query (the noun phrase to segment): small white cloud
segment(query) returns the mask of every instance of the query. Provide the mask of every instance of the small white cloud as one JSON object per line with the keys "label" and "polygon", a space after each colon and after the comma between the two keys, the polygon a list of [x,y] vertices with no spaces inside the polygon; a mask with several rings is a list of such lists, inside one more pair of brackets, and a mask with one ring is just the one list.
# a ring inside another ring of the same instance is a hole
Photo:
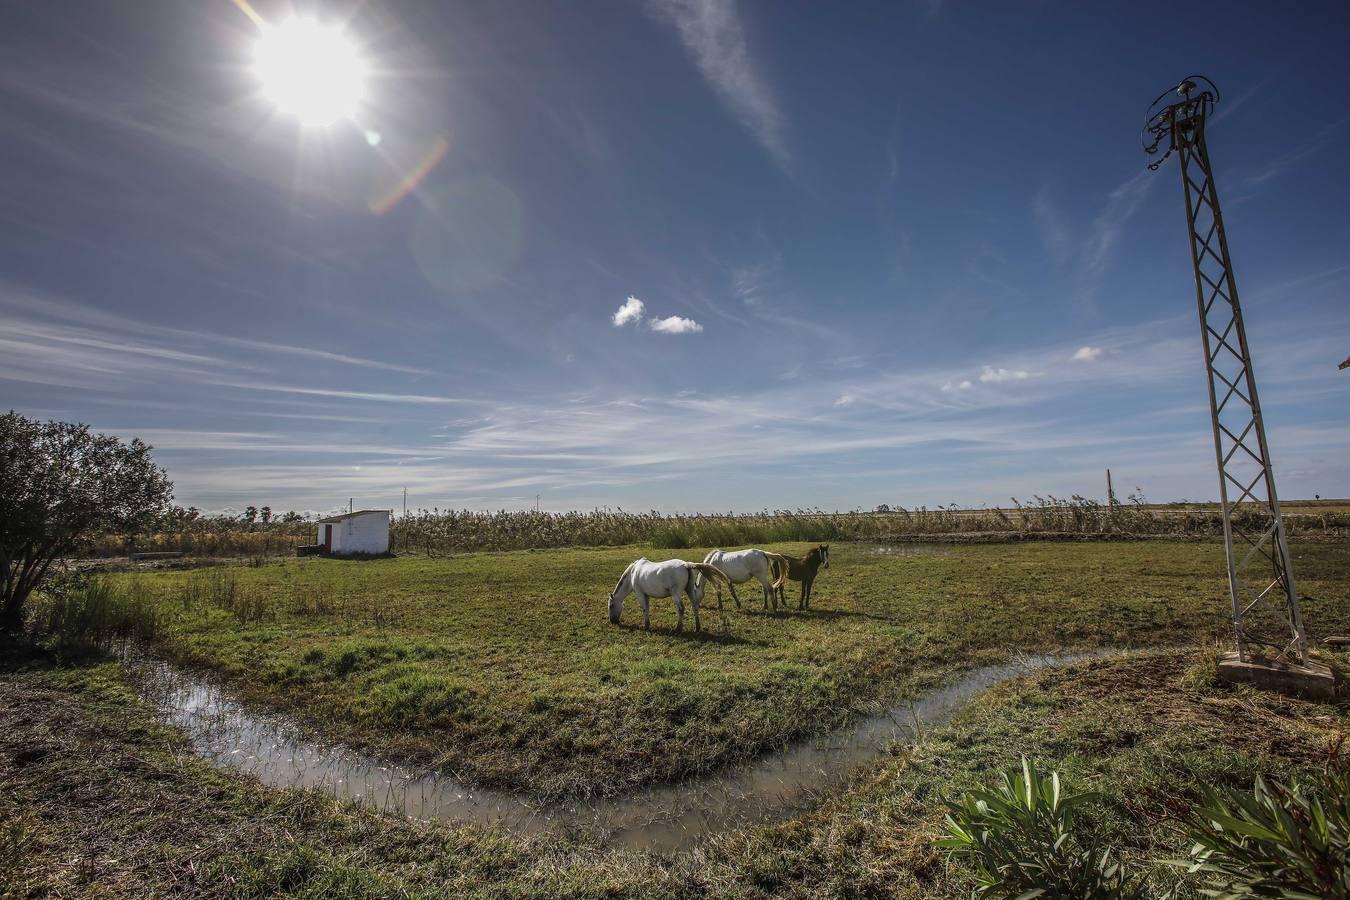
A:
{"label": "small white cloud", "polygon": [[694,320],[679,316],[671,316],[664,318],[650,319],[649,324],[651,330],[662,333],[673,334],[698,333],[703,331],[703,326]]}
{"label": "small white cloud", "polygon": [[638,298],[631,296],[617,309],[612,318],[613,324],[617,327],[621,327],[631,322],[639,321],[645,313],[645,304]]}
{"label": "small white cloud", "polygon": [[843,394],[836,399],[833,404],[836,408],[849,406],[854,402],[855,398],[849,394]]}
{"label": "small white cloud", "polygon": [[1083,346],[1076,351],[1072,356],[1072,360],[1089,362],[1099,360],[1104,352],[1102,348],[1090,346]]}
{"label": "small white cloud", "polygon": [[998,383],[1025,380],[1031,377],[1030,373],[1024,370],[1011,370],[1004,368],[995,368],[986,365],[978,379],[983,383]]}
{"label": "small white cloud", "polygon": [[969,390],[973,387],[973,383],[969,380],[962,380],[958,382],[950,381],[943,384],[941,390],[945,392],[953,392]]}

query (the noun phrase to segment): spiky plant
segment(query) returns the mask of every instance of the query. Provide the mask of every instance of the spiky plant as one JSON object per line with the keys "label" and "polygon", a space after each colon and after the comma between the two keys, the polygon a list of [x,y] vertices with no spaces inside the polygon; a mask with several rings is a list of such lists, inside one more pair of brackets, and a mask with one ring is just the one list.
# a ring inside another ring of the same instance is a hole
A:
{"label": "spiky plant", "polygon": [[1204,801],[1191,814],[1188,833],[1193,843],[1190,860],[1178,863],[1204,879],[1203,895],[1219,898],[1264,897],[1309,900],[1320,898],[1350,898],[1350,771],[1335,752],[1326,771],[1305,783],[1288,786],[1258,777],[1251,794],[1204,789]]}
{"label": "spiky plant", "polygon": [[977,895],[1004,898],[1078,898],[1084,900],[1139,897],[1138,888],[1109,850],[1099,848],[1075,832],[1076,812],[1099,796],[1091,792],[1072,794],[1063,791],[1058,772],[1044,778],[1024,756],[1020,767],[1005,771],[995,788],[971,790],[957,802],[948,804],[947,837],[937,843],[953,857],[973,866]]}

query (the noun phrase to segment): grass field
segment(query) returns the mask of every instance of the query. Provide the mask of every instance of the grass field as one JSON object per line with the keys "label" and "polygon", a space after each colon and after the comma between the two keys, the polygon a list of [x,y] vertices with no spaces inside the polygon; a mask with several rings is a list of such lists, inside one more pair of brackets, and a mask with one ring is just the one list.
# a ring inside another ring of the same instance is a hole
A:
{"label": "grass field", "polygon": [[[1191,644],[1228,636],[1222,546],[1215,543],[1149,542],[957,546],[916,549],[847,544],[832,547],[832,568],[820,576],[810,612],[763,613],[756,589],[741,591],[746,609],[705,612],[703,634],[675,633],[671,601],[653,600],[653,629],[643,632],[635,602],[629,601],[621,627],[608,624],[604,597],[638,549],[560,550],[367,561],[287,560],[260,566],[114,576],[125,589],[153,600],[162,649],[182,661],[217,671],[246,699],[285,711],[326,736],[452,772],[479,783],[526,789],[548,797],[604,793],[708,770],[834,725],[875,701],[910,696],[957,671],[1022,650]],[[1350,543],[1295,544],[1305,615],[1314,638],[1350,629]],[[799,553],[805,544],[772,546]],[[698,548],[677,555],[701,560]]]}

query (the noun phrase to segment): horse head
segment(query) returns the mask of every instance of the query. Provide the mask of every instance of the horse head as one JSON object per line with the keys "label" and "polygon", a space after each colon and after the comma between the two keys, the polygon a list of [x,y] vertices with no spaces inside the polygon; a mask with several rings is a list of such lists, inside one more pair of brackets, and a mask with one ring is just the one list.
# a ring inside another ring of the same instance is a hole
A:
{"label": "horse head", "polygon": [[816,549],[822,564],[822,568],[827,569],[829,568],[829,544],[821,544]]}
{"label": "horse head", "polygon": [[619,624],[624,601],[633,588],[630,578],[634,566],[646,559],[643,558],[629,565],[620,577],[613,590],[608,596],[609,617],[611,624]]}

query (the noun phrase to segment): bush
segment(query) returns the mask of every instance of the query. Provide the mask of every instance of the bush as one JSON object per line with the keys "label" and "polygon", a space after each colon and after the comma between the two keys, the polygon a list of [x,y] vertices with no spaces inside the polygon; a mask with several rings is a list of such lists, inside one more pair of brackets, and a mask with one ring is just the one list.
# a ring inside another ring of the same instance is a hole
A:
{"label": "bush", "polygon": [[1075,812],[1098,797],[1093,793],[1066,794],[1062,789],[1058,773],[1045,780],[1024,757],[1020,769],[1007,770],[996,788],[971,790],[957,802],[948,804],[947,838],[937,843],[951,855],[975,867],[976,894],[1003,897],[1090,898],[1094,900],[1136,897],[1140,894],[1119,863],[1113,861],[1109,850],[1103,851],[1074,832]]}
{"label": "bush", "polygon": [[1251,795],[1204,790],[1204,802],[1193,811],[1187,834],[1194,843],[1187,865],[1191,873],[1205,876],[1205,895],[1217,897],[1350,898],[1350,772],[1337,752],[1327,770],[1308,784],[1289,787],[1257,778]]}

